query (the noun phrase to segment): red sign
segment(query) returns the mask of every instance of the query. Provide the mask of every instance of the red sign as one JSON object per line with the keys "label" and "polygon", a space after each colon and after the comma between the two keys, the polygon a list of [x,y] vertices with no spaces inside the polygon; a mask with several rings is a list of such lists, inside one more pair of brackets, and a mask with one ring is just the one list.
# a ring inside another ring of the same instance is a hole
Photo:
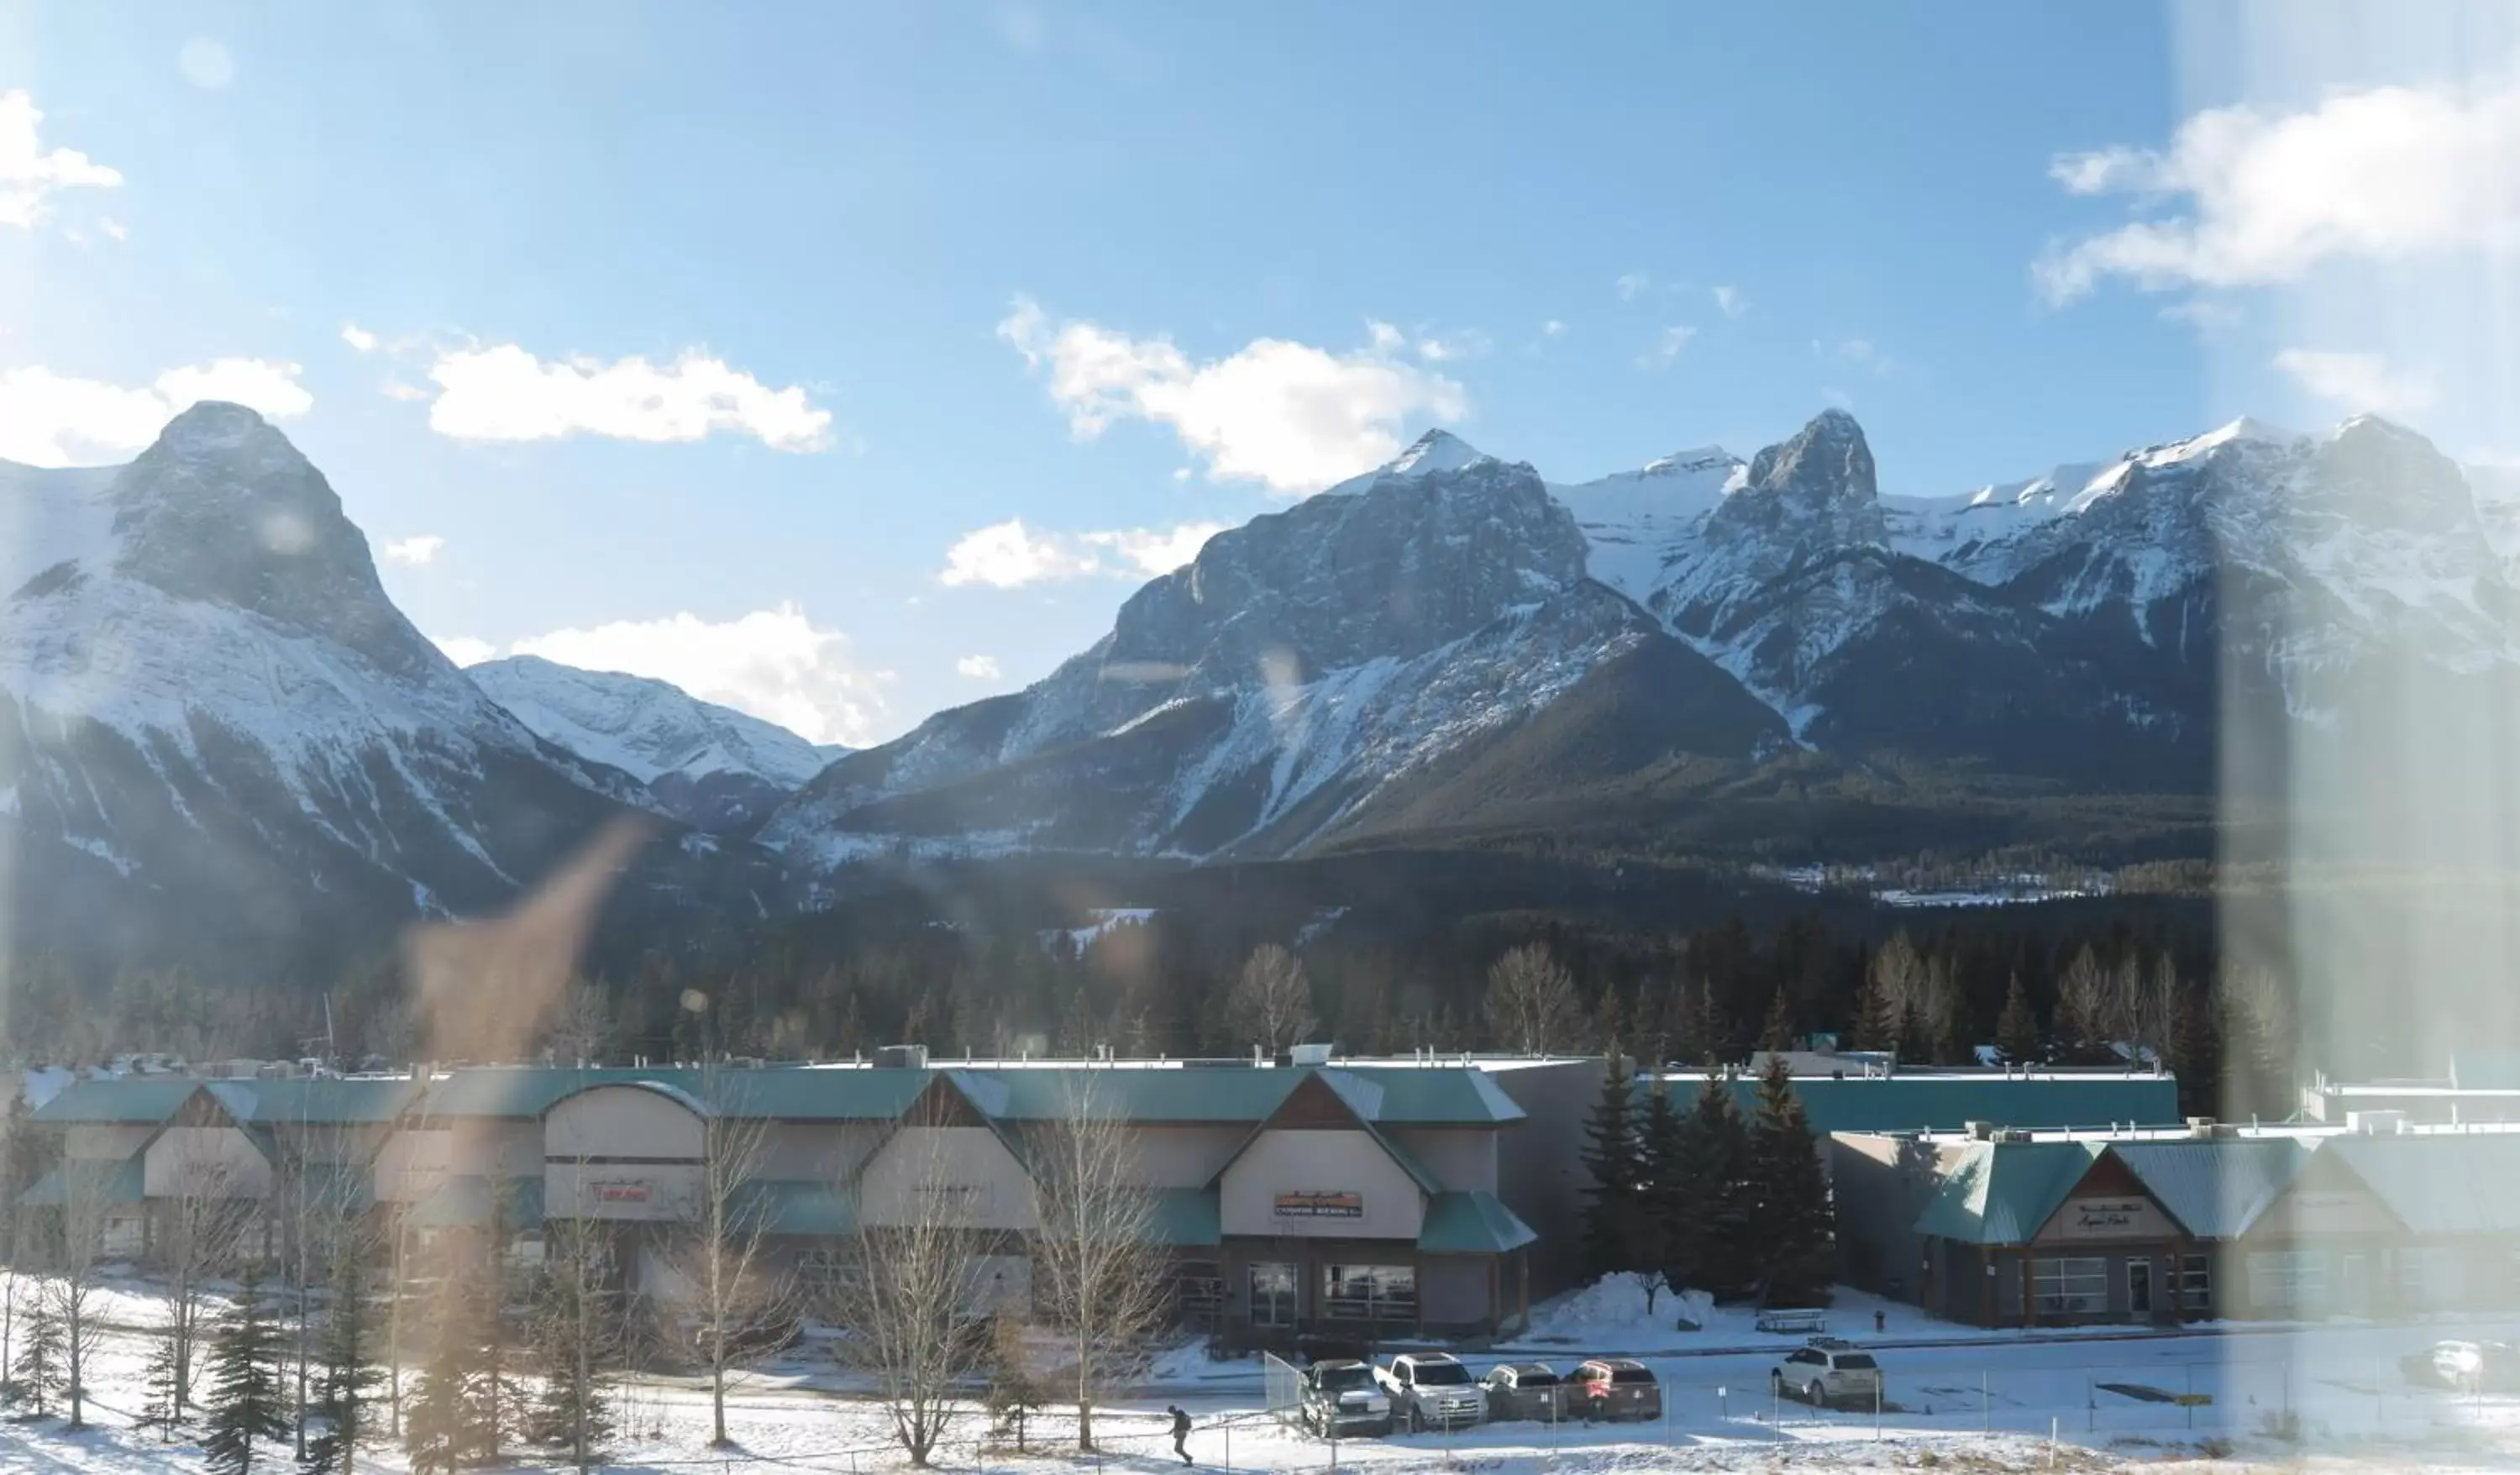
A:
{"label": "red sign", "polygon": [[650,1187],[647,1184],[625,1183],[609,1183],[594,1184],[596,1200],[600,1202],[647,1202],[650,1197]]}
{"label": "red sign", "polygon": [[1361,1219],[1363,1215],[1362,1194],[1352,1191],[1299,1190],[1277,1193],[1274,1202],[1274,1213],[1277,1218],[1297,1219]]}

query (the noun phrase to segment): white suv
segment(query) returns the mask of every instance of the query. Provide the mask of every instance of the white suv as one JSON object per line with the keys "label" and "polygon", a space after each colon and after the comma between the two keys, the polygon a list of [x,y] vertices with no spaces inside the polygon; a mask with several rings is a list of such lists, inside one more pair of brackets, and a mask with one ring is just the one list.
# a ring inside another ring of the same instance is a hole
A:
{"label": "white suv", "polygon": [[1883,1375],[1872,1356],[1838,1338],[1815,1338],[1810,1344],[1787,1355],[1781,1363],[1772,1369],[1772,1387],[1778,1392],[1798,1397],[1818,1408],[1840,1403],[1868,1408],[1884,1394]]}
{"label": "white suv", "polygon": [[1463,1428],[1483,1422],[1487,1413],[1486,1393],[1458,1359],[1446,1353],[1400,1355],[1376,1370],[1376,1377],[1388,1397],[1395,1421],[1405,1430],[1415,1431],[1425,1428]]}

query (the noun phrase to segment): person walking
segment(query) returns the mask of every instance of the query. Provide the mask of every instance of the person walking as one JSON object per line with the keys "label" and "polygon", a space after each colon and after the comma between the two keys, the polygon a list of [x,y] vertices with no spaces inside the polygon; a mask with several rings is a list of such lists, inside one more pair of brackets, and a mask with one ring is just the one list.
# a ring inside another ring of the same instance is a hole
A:
{"label": "person walking", "polygon": [[1192,1428],[1191,1416],[1182,1408],[1176,1406],[1168,1406],[1167,1410],[1172,1416],[1172,1436],[1175,1450],[1185,1465],[1193,1464],[1192,1460],[1186,1448],[1186,1440]]}

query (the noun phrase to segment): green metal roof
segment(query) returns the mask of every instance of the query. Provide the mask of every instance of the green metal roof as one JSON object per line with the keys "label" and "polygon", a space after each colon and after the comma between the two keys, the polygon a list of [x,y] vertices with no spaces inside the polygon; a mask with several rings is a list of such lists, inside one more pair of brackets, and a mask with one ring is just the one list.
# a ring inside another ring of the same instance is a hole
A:
{"label": "green metal roof", "polygon": [[60,1207],[65,1203],[65,1181],[83,1183],[101,1193],[102,1202],[109,1205],[133,1205],[143,1202],[145,1185],[143,1162],[137,1155],[130,1158],[112,1162],[90,1159],[75,1160],[42,1174],[21,1196],[20,1203],[37,1207]]}
{"label": "green metal roof", "polygon": [[71,1083],[32,1115],[31,1120],[40,1124],[99,1124],[155,1125],[162,1122],[205,1083],[190,1077],[144,1076],[107,1079],[86,1079]]}
{"label": "green metal roof", "polygon": [[1151,1239],[1158,1244],[1179,1247],[1214,1247],[1221,1244],[1221,1210],[1218,1192],[1211,1188],[1176,1188],[1160,1190],[1152,1217]]}
{"label": "green metal roof", "polygon": [[2309,1150],[2291,1139],[2246,1139],[2215,1140],[2123,1142],[2110,1145],[2110,1154],[2127,1167],[2170,1215],[2196,1239],[2233,1239],[2245,1232],[2287,1186],[2309,1157]]}
{"label": "green metal roof", "polygon": [[2327,1139],[2318,1150],[2322,1157],[2332,1155],[2364,1184],[2411,1233],[2418,1235],[2477,1233],[2505,1234],[2520,1231],[2520,1135],[2489,1132],[2382,1135],[2346,1134]]}
{"label": "green metal roof", "polygon": [[2032,1239],[2101,1154],[2104,1145],[2093,1140],[2034,1142],[1975,1142],[1915,1222],[1914,1230],[1921,1235],[1986,1245],[2018,1245]]}
{"label": "green metal roof", "polygon": [[[1791,1084],[1814,1133],[1957,1131],[1975,1121],[2025,1131],[2105,1127],[2110,1125],[2172,1126],[2182,1123],[2175,1078],[2165,1076],[2055,1077],[1942,1076],[1919,1074],[1873,1078],[1796,1077]],[[1759,1080],[1745,1075],[1732,1083],[1736,1107],[1747,1116],[1757,1111]],[[1671,1078],[1672,1089],[1693,1093],[1701,1079],[1692,1075]],[[1641,1096],[1650,1083],[1640,1077]]]}
{"label": "green metal roof", "polygon": [[1539,1236],[1492,1193],[1484,1190],[1438,1192],[1430,1195],[1417,1248],[1427,1253],[1503,1253],[1534,1242]]}
{"label": "green metal roof", "polygon": [[504,1197],[506,1222],[513,1229],[536,1228],[544,1221],[544,1183],[540,1178],[491,1179],[475,1175],[450,1177],[437,1190],[418,1202],[410,1212],[409,1223],[420,1228],[482,1228],[490,1224],[493,1189]]}

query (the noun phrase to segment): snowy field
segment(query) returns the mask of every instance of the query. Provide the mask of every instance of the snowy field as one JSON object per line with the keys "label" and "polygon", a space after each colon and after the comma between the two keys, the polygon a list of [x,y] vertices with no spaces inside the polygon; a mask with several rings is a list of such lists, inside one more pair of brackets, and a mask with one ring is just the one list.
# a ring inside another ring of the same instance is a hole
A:
{"label": "snowy field", "polygon": [[[1158,1361],[1153,1384],[1097,1416],[1104,1453],[1097,1458],[1043,1452],[1072,1440],[1073,1409],[1051,1408],[1033,1422],[1029,1454],[1000,1445],[976,1411],[952,1433],[937,1462],[954,1471],[1157,1471],[1174,1466],[1162,1408],[1179,1402],[1197,1421],[1190,1448],[1202,1469],[1407,1471],[1445,1475],[1582,1475],[1663,1470],[1942,1469],[1965,1471],[2244,1468],[2520,1470],[2520,1397],[2461,1395],[2409,1385],[2397,1360],[2445,1336],[2520,1340],[2520,1322],[2209,1328],[2183,1335],[1990,1333],[1922,1319],[1909,1307],[1889,1307],[1886,1332],[1871,1331],[1872,1302],[1848,1293],[1832,1316],[1832,1329],[1875,1350],[1889,1382],[1882,1408],[1818,1409],[1771,1395],[1767,1373],[1792,1338],[1759,1336],[1745,1315],[1716,1311],[1699,1333],[1671,1332],[1668,1315],[1643,1324],[1619,1296],[1597,1290],[1540,1309],[1530,1337],[1468,1362],[1548,1360],[1564,1370],[1592,1353],[1640,1355],[1664,1383],[1665,1416],[1649,1424],[1613,1427],[1499,1423],[1458,1433],[1325,1444],[1280,1424],[1265,1411],[1259,1364],[1182,1348]],[[647,1379],[625,1390],[613,1468],[660,1471],[889,1471],[906,1467],[878,1408],[853,1395],[819,1345],[812,1343],[744,1378],[729,1402],[735,1451],[708,1449],[708,1394],[693,1379]],[[90,1377],[92,1429],[72,1437],[55,1421],[0,1423],[0,1472],[200,1471],[199,1451],[131,1427],[149,1337],[163,1309],[146,1288],[126,1282],[107,1302],[108,1333]],[[400,1450],[383,1440],[360,1458],[361,1469],[405,1470]],[[275,1447],[270,1469],[288,1468],[288,1450]],[[553,1468],[524,1453],[515,1468]]]}

